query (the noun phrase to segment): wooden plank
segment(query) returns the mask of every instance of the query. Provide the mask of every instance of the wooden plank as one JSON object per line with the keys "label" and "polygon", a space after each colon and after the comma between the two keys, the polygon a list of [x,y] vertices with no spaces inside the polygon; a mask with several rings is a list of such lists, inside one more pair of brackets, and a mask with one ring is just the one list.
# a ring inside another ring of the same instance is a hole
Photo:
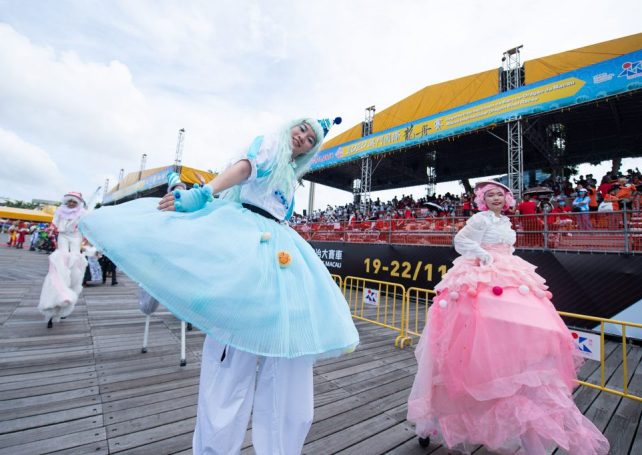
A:
{"label": "wooden plank", "polygon": [[94,415],[93,416],[62,422],[50,425],[33,428],[1,435],[0,436],[0,449],[14,446],[21,445],[26,441],[36,441],[50,439],[63,434],[72,433],[89,429],[95,429],[103,427],[103,415]]}
{"label": "wooden plank", "polygon": [[[151,413],[141,417],[129,420],[116,424],[107,426],[107,434],[109,438],[118,437],[132,433],[136,433],[162,426],[196,418],[196,396],[191,396],[189,400],[182,400],[182,404],[188,405],[174,409],[164,410],[161,412]],[[161,410],[167,408],[159,406]],[[195,430],[192,426],[191,431]]]}
{"label": "wooden plank", "polygon": [[29,396],[22,398],[0,401],[0,411],[32,406],[36,406],[45,405],[52,402],[66,402],[75,398],[86,397],[96,395],[98,394],[98,387],[88,387],[50,394]]}
{"label": "wooden plank", "polygon": [[[131,407],[114,412],[105,412],[105,421],[111,427],[116,424],[128,426],[127,431],[133,431],[131,421],[135,419],[145,418],[149,416],[156,416],[161,413],[191,406],[195,416],[198,389],[195,385],[191,390],[193,393],[182,396],[174,396],[168,397],[153,403],[147,403],[143,405]],[[126,434],[122,430],[117,434]],[[183,393],[183,390],[173,391]]]}
{"label": "wooden plank", "polygon": [[39,402],[34,405],[10,409],[0,412],[0,421],[18,419],[45,414],[52,412],[63,411],[69,409],[74,409],[79,407],[90,406],[93,408],[99,409],[100,404],[99,395],[92,394],[73,399],[69,399],[43,403]]}
{"label": "wooden plank", "polygon": [[42,454],[47,453],[53,450],[69,449],[106,440],[106,433],[104,428],[93,428],[91,429],[67,434],[42,440],[26,442],[21,445],[0,449],[0,455],[25,455]]}
{"label": "wooden plank", "polygon": [[322,453],[333,454],[345,449],[393,426],[398,423],[393,420],[384,414],[380,414],[374,417],[356,424],[343,431],[338,431],[329,435],[328,437],[320,438],[309,443],[304,446],[302,453],[314,455]]}
{"label": "wooden plank", "polygon": [[102,416],[102,405],[99,404],[67,409],[60,411],[48,412],[25,417],[8,420],[3,421],[0,427],[0,434],[5,433],[9,433],[34,428],[47,426],[62,422],[79,419],[91,416]]}
{"label": "wooden plank", "polygon": [[96,372],[90,372],[81,374],[68,376],[60,376],[53,379],[47,378],[40,380],[25,381],[22,388],[19,383],[13,382],[5,384],[8,388],[0,393],[0,400],[7,400],[13,398],[18,398],[64,391],[95,386],[97,382]]}
{"label": "wooden plank", "polygon": [[[611,443],[611,454],[627,453],[633,444],[642,414],[642,403],[628,399],[623,399],[606,427],[604,434]],[[629,386],[629,393],[642,397],[642,373],[639,368],[640,367],[639,363],[629,366],[635,370]],[[638,453],[633,451],[630,453]]]}
{"label": "wooden plank", "polygon": [[189,434],[190,438],[193,432],[195,425],[196,418],[190,418],[168,424],[162,425],[145,430],[116,437],[110,437],[109,442],[108,440],[110,453],[116,453],[135,448],[144,448],[149,451],[149,445],[156,443],[155,442],[173,438],[183,434]]}
{"label": "wooden plank", "polygon": [[[408,441],[413,440],[417,441],[414,433],[403,424],[398,424],[378,433],[367,439],[336,453],[345,455],[356,454],[388,453],[393,449]],[[416,443],[418,447],[420,445]]]}

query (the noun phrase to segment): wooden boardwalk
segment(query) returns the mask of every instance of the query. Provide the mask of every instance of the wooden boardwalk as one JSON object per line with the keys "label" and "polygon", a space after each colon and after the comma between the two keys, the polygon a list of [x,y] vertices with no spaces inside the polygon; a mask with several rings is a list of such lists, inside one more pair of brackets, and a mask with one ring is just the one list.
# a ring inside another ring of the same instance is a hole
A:
{"label": "wooden boardwalk", "polygon": [[[47,269],[47,255],[0,246],[0,454],[190,454],[196,408],[201,349],[204,336],[196,330],[187,333],[187,366],[179,367],[180,323],[162,308],[152,320],[148,353],[140,354],[144,317],[138,309],[136,286],[125,277],[119,277],[119,285],[86,287],[73,315],[48,330],[36,308],[43,279]],[[406,402],[416,369],[413,349],[399,350],[393,347],[394,333],[360,321],[361,346],[352,354],[315,365],[315,419],[304,448],[305,454],[444,454],[449,452],[436,444],[421,450],[410,424],[405,421]],[[606,435],[612,446],[612,454],[642,454],[641,403],[586,388],[576,390],[576,403]],[[621,346],[609,342],[606,373],[611,386],[622,388]],[[629,355],[630,390],[642,391],[642,349],[633,347]],[[581,376],[597,383],[599,372],[596,362],[587,362]],[[242,453],[251,455],[251,432],[249,428]],[[489,453],[480,447],[475,454]]]}

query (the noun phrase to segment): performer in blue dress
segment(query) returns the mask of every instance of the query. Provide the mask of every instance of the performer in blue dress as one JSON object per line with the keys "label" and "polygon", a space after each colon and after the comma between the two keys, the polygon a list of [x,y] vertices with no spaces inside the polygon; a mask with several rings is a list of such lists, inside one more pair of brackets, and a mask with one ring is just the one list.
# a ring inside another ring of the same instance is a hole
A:
{"label": "performer in blue dress", "polygon": [[181,319],[188,321],[207,333],[203,353],[197,421],[193,444],[194,453],[239,453],[250,415],[253,414],[252,435],[256,453],[300,453],[313,417],[312,366],[315,358],[338,355],[353,350],[359,342],[346,300],[311,246],[284,222],[293,214],[294,192],[331,124],[329,120],[297,119],[272,135],[257,137],[243,156],[209,184],[186,190],[176,190],[161,199],[140,199],[114,207],[101,208],[85,218],[80,227],[84,235],[110,257],[117,266]]}

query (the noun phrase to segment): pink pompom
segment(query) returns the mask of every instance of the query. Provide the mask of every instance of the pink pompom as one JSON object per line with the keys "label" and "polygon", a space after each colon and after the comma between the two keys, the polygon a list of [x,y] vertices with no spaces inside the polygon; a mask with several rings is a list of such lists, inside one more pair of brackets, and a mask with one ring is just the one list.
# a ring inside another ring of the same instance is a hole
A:
{"label": "pink pompom", "polygon": [[470,288],[467,291],[468,296],[473,298],[477,296],[477,293],[476,289]]}
{"label": "pink pompom", "polygon": [[545,291],[545,295],[547,299],[551,300],[553,296],[551,292],[549,291]]}
{"label": "pink pompom", "polygon": [[495,286],[492,288],[492,292],[496,295],[498,296],[502,295],[503,291],[503,288],[499,286]]}

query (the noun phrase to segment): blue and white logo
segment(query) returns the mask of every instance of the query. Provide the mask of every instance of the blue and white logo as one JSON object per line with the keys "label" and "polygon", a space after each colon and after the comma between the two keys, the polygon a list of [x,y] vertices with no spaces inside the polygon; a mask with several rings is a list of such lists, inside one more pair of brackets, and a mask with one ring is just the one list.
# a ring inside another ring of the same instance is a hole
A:
{"label": "blue and white logo", "polygon": [[627,79],[631,79],[637,77],[642,76],[642,60],[632,62],[624,62],[622,65],[622,70],[618,76],[619,77],[626,77]]}

